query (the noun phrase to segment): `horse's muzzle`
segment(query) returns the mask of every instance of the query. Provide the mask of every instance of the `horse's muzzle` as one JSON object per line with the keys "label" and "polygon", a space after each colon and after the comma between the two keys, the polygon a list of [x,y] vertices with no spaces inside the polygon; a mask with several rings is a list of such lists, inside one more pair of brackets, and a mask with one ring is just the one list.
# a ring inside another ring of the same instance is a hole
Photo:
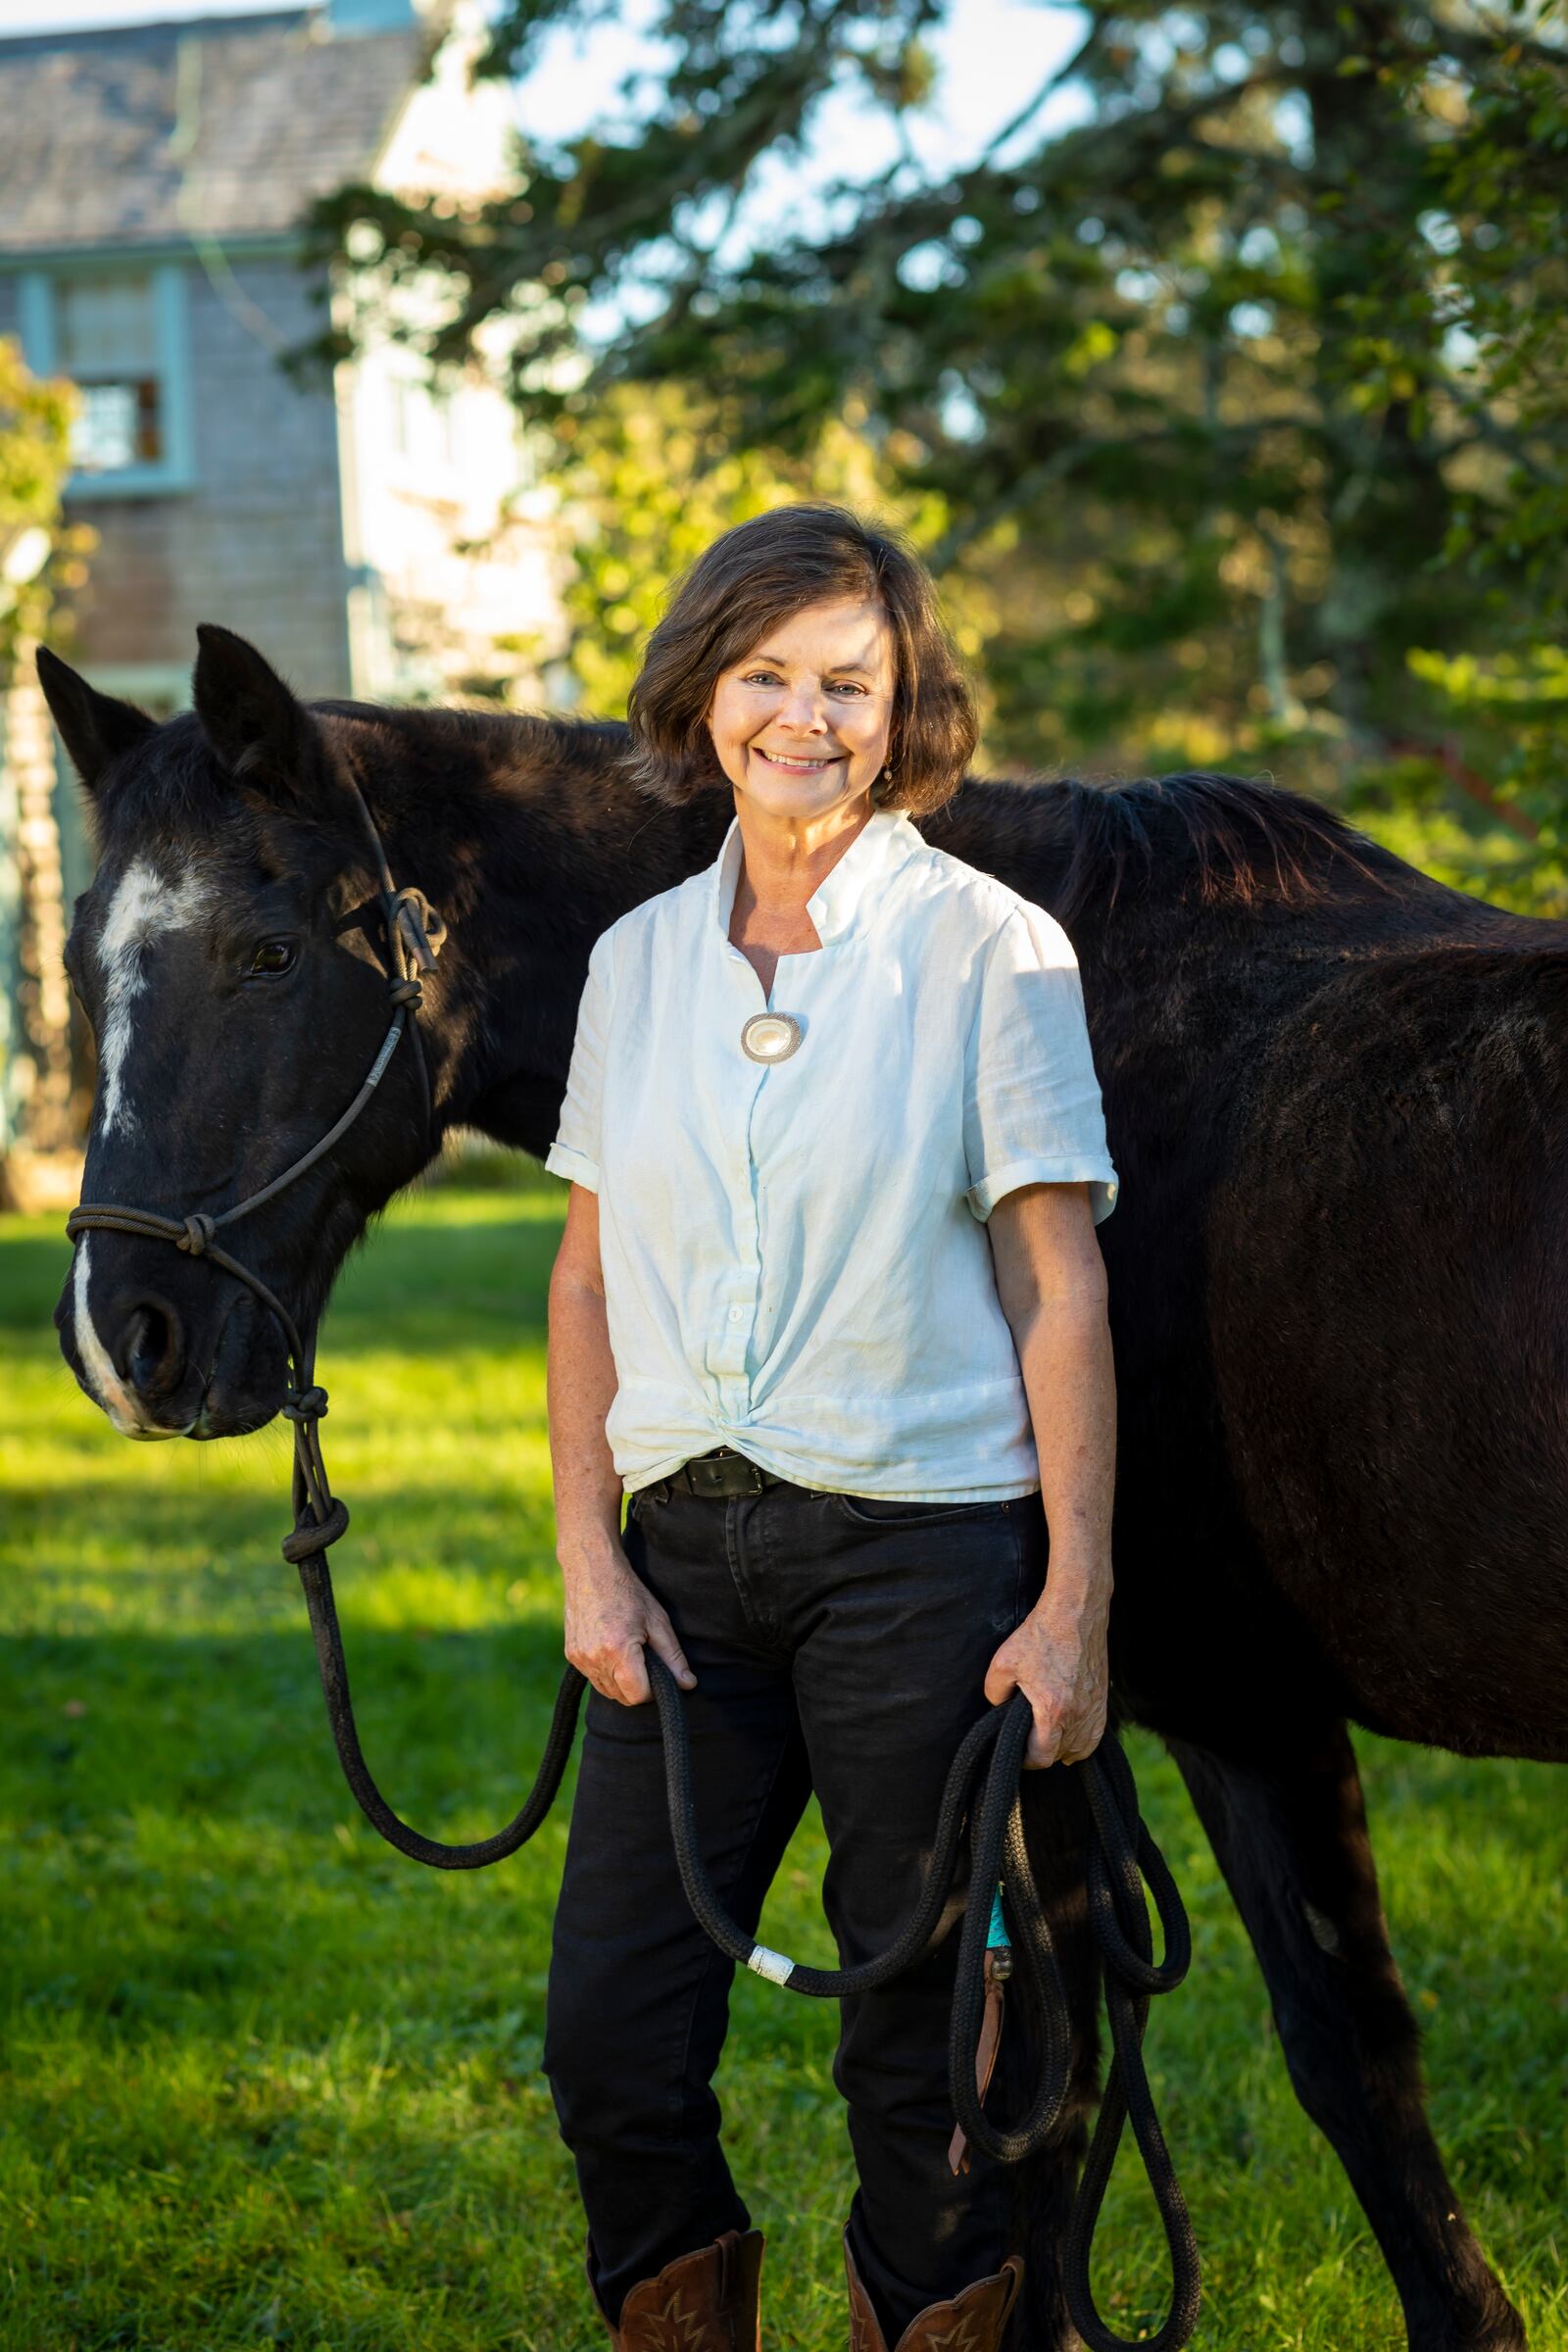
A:
{"label": "horse's muzzle", "polygon": [[188,1273],[167,1250],[106,1233],[80,1237],[73,1270],[54,1314],[64,1356],[83,1390],[122,1436],[144,1440],[180,1436],[207,1438],[247,1435],[267,1424],[282,1407],[287,1389],[287,1347],[274,1317],[242,1285],[213,1268],[192,1266]]}

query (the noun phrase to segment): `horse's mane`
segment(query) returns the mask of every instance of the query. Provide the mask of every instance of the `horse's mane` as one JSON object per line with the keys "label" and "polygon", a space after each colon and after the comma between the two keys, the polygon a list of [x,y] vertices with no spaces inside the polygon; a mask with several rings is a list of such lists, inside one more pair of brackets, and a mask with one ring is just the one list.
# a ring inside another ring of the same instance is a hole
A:
{"label": "horse's mane", "polygon": [[[345,698],[320,698],[304,705],[318,718],[344,720],[391,742],[416,743],[428,760],[476,754],[489,765],[499,745],[511,751],[508,772],[517,781],[549,776],[562,761],[573,772],[600,772],[625,751],[625,724],[573,715],[375,704]],[[229,828],[236,820],[236,795],[215,763],[196,711],[184,710],[159,726],[157,760],[138,762],[133,780],[118,781],[97,806],[97,829],[111,828],[122,811],[139,825],[156,824],[175,834]]]}
{"label": "horse's mane", "polygon": [[346,698],[315,699],[307,706],[313,712],[369,723],[383,732],[416,736],[423,746],[492,744],[502,730],[516,744],[573,753],[580,759],[584,750],[609,756],[624,751],[627,731],[624,722],[571,713],[439,706],[372,704]]}
{"label": "horse's mane", "polygon": [[1092,901],[1103,909],[1131,876],[1162,875],[1181,893],[1192,889],[1202,904],[1253,907],[1262,904],[1302,905],[1322,899],[1353,877],[1382,894],[1398,894],[1411,869],[1327,808],[1267,782],[1200,771],[1102,786],[1068,784],[1066,817],[1069,857],[1059,912],[1067,923]]}

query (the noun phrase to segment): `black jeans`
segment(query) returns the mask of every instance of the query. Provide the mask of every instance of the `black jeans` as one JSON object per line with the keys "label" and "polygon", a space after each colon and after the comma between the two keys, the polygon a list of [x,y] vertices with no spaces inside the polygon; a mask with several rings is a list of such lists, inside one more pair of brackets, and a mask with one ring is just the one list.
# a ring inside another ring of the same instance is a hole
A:
{"label": "black jeans", "polygon": [[[811,1790],[817,1794],[831,1850],[822,1898],[843,1966],[882,1952],[914,1904],[952,1755],[986,1704],[982,1685],[993,1654],[1040,1595],[1048,1546],[1041,1495],[949,1505],[870,1500],[780,1483],[755,1495],[710,1499],[658,1487],[634,1496],[623,1542],[633,1568],[668,1610],[699,1683],[686,1698],[701,1846],[720,1897],[749,1934]],[[711,2082],[725,2035],[732,1969],[694,1921],[679,1884],[667,1818],[657,1712],[591,1695],[550,1971],[544,2061],[589,2224],[589,2277],[612,2323],[631,2285],[750,2219],[720,2149]],[[858,2184],[848,2221],[858,2266],[893,2343],[917,2311],[998,2269],[1012,2236],[1010,2187],[1004,2170],[975,2153],[966,2176],[949,2170],[948,2034],[964,1888],[961,1876],[927,1955],[882,1990],[843,2001],[834,2080],[847,2104]],[[1020,2034],[1006,2032],[989,2103],[1017,2112]]]}

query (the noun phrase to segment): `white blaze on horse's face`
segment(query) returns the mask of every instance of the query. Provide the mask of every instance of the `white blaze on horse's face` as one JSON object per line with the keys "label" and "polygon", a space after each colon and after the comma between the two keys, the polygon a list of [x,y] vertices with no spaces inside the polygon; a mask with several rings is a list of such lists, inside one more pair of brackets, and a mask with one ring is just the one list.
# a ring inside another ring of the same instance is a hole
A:
{"label": "white blaze on horse's face", "polygon": [[133,1036],[135,1003],[146,985],[142,953],[151,941],[191,925],[211,903],[206,879],[193,873],[172,880],[158,874],[148,862],[132,860],[119,881],[96,948],[104,983],[104,1008],[98,1039],[100,1083],[96,1113],[100,1136],[130,1132],[136,1117],[125,1097],[125,1067]]}
{"label": "white blaze on horse's face", "polygon": [[[97,1039],[100,1072],[94,1123],[99,1138],[131,1133],[138,1121],[126,1091],[127,1063],[134,1036],[136,1004],[145,988],[144,951],[153,942],[193,924],[211,905],[212,894],[205,878],[194,872],[172,879],[159,875],[150,864],[138,859],[127,865],[117,886],[95,951],[105,990]],[[119,1434],[143,1440],[170,1438],[181,1433],[151,1425],[119,1375],[94,1324],[90,1303],[90,1244],[84,1234],[76,1245],[73,1275],[74,1327],[80,1363],[95,1396]]]}
{"label": "white blaze on horse's face", "polygon": [[89,1236],[83,1234],[76,1243],[73,1271],[73,1298],[74,1336],[82,1369],[92,1393],[119,1435],[146,1441],[173,1438],[181,1432],[149,1424],[143,1417],[137,1401],[120,1379],[93,1324],[89,1302]]}

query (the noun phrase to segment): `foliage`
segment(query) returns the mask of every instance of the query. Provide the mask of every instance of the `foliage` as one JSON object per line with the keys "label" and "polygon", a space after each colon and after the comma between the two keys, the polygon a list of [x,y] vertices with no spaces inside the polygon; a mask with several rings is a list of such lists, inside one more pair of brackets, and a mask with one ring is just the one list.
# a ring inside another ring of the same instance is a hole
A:
{"label": "foliage", "polygon": [[[621,715],[644,639],[658,618],[669,585],[720,531],[785,501],[817,496],[882,514],[921,545],[930,545],[948,525],[949,504],[937,494],[906,489],[876,458],[853,400],[847,416],[826,421],[806,457],[748,448],[722,403],[701,400],[680,383],[666,382],[647,389],[614,386],[587,412],[560,416],[556,429],[562,453],[556,474],[574,559],[564,592],[570,638],[565,660],[575,697],[598,714]],[[961,596],[949,615],[960,644],[973,656],[981,650],[981,630]]]}
{"label": "foliage", "polygon": [[[127,1446],[80,1397],[59,1360],[48,1313],[69,1259],[57,1223],[0,1220],[0,1324],[9,1363],[0,1439],[0,1596],[8,1677],[0,1718],[0,1830],[9,1863],[0,1929],[0,2352],[129,2344],[241,2352],[274,2342],[347,2352],[601,2352],[581,2267],[582,2221],[540,2067],[544,1974],[570,1788],[528,1851],[493,1874],[425,1873],[386,1849],[355,1813],[330,1752],[300,1594],[275,1546],[287,1519],[287,1444],[279,1428],[238,1446]],[[545,1300],[564,1188],[538,1173],[527,1191],[442,1189],[403,1202],[346,1277],[325,1333],[332,1465],[356,1521],[337,1557],[347,1643],[368,1751],[405,1813],[441,1835],[478,1836],[509,1812],[538,1754],[561,1660],[545,1410]],[[1560,2092],[1568,2043],[1558,1963],[1568,1926],[1560,1865],[1560,1787],[1550,1767],[1462,1760],[1363,1740],[1374,1833],[1405,1979],[1424,2026],[1435,2124],[1467,2210],[1543,2347],[1568,2336]],[[1179,1876],[1196,1930],[1193,1978],[1150,2023],[1151,2067],[1205,2257],[1205,2352],[1393,2352],[1405,2341],[1385,2269],[1342,2171],[1293,2099],[1254,1960],[1167,1757],[1144,1738],[1132,1745],[1146,1814]],[[853,2183],[841,2107],[831,2084],[832,2006],[791,1999],[741,1972],[720,2083],[731,2162],[767,2238],[768,2341],[837,2352],[846,2332],[838,2234]],[[1099,2274],[1109,2317],[1127,2333],[1153,2324],[1163,2276],[1157,2224],[1128,2163],[1112,2185]],[[826,1952],[817,1891],[825,1846],[810,1815],[770,1896],[763,1935],[790,1951]]]}
{"label": "foliage", "polygon": [[53,1180],[49,1156],[74,1143],[71,1004],[60,959],[66,924],[51,736],[28,652],[51,614],[56,591],[79,585],[92,531],[60,520],[61,490],[70,463],[69,439],[75,395],[72,385],[32,377],[15,341],[0,338],[0,1199],[17,1200],[24,1146],[29,1168],[28,1184]]}
{"label": "foliage", "polygon": [[[528,154],[506,196],[466,216],[347,190],[323,208],[320,228],[397,275],[444,279],[451,299],[434,350],[450,356],[485,321],[507,318],[520,401],[556,425],[592,419],[612,385],[678,386],[710,406],[747,477],[809,460],[823,434],[857,415],[889,488],[948,510],[933,554],[959,602],[972,582],[995,701],[989,757],[1034,764],[1286,763],[1291,778],[1414,813],[1437,794],[1477,837],[1510,827],[1550,881],[1563,801],[1568,716],[1554,693],[1536,694],[1522,734],[1500,682],[1552,669],[1564,641],[1564,527],[1568,520],[1568,48],[1561,0],[1423,8],[1372,0],[1318,10],[1091,0],[1075,53],[970,166],[933,178],[905,136],[890,166],[777,222],[747,211],[762,164],[799,153],[827,95],[851,88],[896,131],[934,99],[928,51],[939,0],[663,0],[652,29],[666,68],[592,136]],[[492,66],[523,74],[546,29],[596,19],[594,0],[512,0],[496,30]],[[623,301],[623,328],[585,362],[577,327],[590,301]]]}
{"label": "foliage", "polygon": [[57,587],[79,585],[81,557],[92,538],[83,528],[60,529],[60,491],[69,467],[69,437],[74,400],[73,388],[61,381],[42,381],[29,374],[16,341],[0,336],[0,564],[21,533],[36,528],[50,535],[50,556],[24,579],[0,578],[0,682],[10,676],[18,645],[40,635]]}

